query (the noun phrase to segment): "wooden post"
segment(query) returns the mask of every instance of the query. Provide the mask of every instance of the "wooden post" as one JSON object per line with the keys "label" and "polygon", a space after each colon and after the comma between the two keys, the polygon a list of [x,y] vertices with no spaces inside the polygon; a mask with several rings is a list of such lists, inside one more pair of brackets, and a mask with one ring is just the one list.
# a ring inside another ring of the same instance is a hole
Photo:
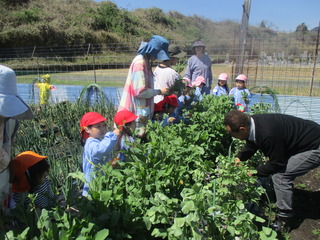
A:
{"label": "wooden post", "polygon": [[317,35],[316,47],[315,50],[314,63],[312,71],[312,75],[310,85],[310,92],[309,96],[311,97],[312,96],[312,92],[313,88],[314,78],[316,66],[318,54],[319,37],[320,29],[320,21],[319,23]]}
{"label": "wooden post", "polygon": [[251,4],[251,0],[245,0],[243,7],[242,21],[240,29],[240,34],[239,43],[238,54],[236,58],[236,68],[235,72],[236,74],[240,74],[243,73],[244,56],[246,44],[246,41],[248,26],[250,11]]}
{"label": "wooden post", "polygon": [[87,57],[90,51],[91,43],[89,43],[87,51]]}
{"label": "wooden post", "polygon": [[93,64],[94,78],[94,83],[97,83],[96,75],[95,64],[95,55],[93,55]]}
{"label": "wooden post", "polygon": [[33,59],[36,49],[36,46],[34,46],[32,54],[31,59]]}

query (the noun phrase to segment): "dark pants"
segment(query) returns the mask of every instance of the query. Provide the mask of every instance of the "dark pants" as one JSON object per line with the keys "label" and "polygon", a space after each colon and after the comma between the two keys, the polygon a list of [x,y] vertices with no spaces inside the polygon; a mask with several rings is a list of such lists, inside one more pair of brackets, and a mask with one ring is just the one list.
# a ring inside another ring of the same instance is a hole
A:
{"label": "dark pants", "polygon": [[286,168],[282,171],[273,175],[272,177],[274,185],[275,192],[277,200],[276,204],[279,211],[278,215],[284,217],[291,217],[293,213],[292,214],[293,192],[293,182],[296,177],[301,176],[305,174],[316,167],[320,166],[320,147],[317,149],[304,152],[295,155],[291,157],[288,161]]}

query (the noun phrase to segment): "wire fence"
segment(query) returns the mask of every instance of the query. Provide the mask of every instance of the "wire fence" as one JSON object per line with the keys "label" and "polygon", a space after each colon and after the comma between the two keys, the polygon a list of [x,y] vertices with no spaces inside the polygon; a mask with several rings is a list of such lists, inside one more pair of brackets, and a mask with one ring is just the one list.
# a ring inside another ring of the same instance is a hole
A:
{"label": "wire fence", "polygon": [[[135,55],[140,43],[136,42],[127,42],[120,44],[89,44],[69,46],[57,46],[53,47],[39,46],[11,49],[0,49],[0,62],[14,69],[18,76],[39,75],[50,73],[53,79],[64,81],[80,81],[102,83],[106,85],[113,82],[124,83],[130,63]],[[247,38],[242,66],[242,73],[248,75],[248,86],[266,85],[282,93],[290,95],[320,96],[320,59],[317,54],[318,44],[317,38],[307,41],[299,41],[295,38],[278,37],[270,39]],[[231,76],[236,75],[235,69],[238,63],[236,61],[240,47],[237,37],[212,42],[206,41],[206,51],[212,60],[212,68],[215,78],[222,72],[226,72]],[[192,55],[192,41],[171,41],[175,44],[180,45],[187,54],[187,58]],[[230,80],[229,85],[234,84]]]}
{"label": "wire fence", "polygon": [[[123,86],[128,72],[128,68],[138,49],[140,42],[126,42],[121,44],[89,44],[69,46],[36,46],[12,49],[0,49],[0,63],[8,66],[16,71],[18,81],[27,79],[31,83],[34,78],[47,73],[51,75],[52,84],[86,85],[92,83],[96,83],[106,86]],[[252,88],[256,86],[266,86],[281,96],[285,96],[283,101],[291,107],[282,106],[282,109],[291,108],[300,109],[295,105],[307,106],[307,112],[319,113],[320,103],[317,105],[320,94],[320,59],[318,55],[319,35],[307,40],[301,40],[296,37],[278,36],[271,38],[261,38],[247,37],[242,65],[242,72],[248,76],[247,88]],[[239,50],[242,47],[237,36],[229,39],[222,39],[205,42],[206,46],[205,50],[212,60],[212,68],[214,80],[222,72],[228,73],[230,77],[228,81],[229,87],[233,87],[236,68]],[[187,54],[184,63],[192,54],[192,40],[171,41],[171,44],[179,45]],[[71,93],[71,87],[66,94],[74,96],[79,92]],[[310,97],[315,99],[309,99],[299,97]],[[183,77],[184,70],[180,73]],[[307,101],[313,104],[303,103]],[[286,98],[291,100],[287,103]]]}

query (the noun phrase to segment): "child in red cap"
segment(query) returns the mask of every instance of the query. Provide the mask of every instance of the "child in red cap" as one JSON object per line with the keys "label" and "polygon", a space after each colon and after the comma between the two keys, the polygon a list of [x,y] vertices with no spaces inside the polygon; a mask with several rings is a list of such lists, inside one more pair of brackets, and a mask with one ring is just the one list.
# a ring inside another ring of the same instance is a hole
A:
{"label": "child in red cap", "polygon": [[105,121],[108,120],[97,112],[89,112],[84,114],[80,122],[81,132],[81,142],[84,146],[83,161],[83,171],[85,176],[86,182],[84,186],[82,195],[84,196],[88,195],[89,184],[92,177],[91,175],[94,170],[100,165],[106,164],[108,162],[112,159],[111,154],[116,144],[118,137],[120,134],[120,129],[115,127],[114,132],[107,132],[106,124]]}
{"label": "child in red cap", "polygon": [[163,126],[166,126],[173,123],[178,123],[180,122],[180,118],[179,117],[175,112],[175,110],[178,106],[178,99],[176,95],[172,94],[173,95],[165,96],[163,100],[162,99],[163,104],[162,108],[163,108],[165,114],[169,114],[168,115],[164,120]]}
{"label": "child in red cap", "polygon": [[124,162],[125,160],[125,154],[123,151],[128,151],[130,147],[128,144],[134,142],[133,134],[134,134],[136,127],[136,120],[138,116],[127,110],[122,110],[115,114],[114,119],[114,121],[117,126],[121,131],[120,135],[119,136],[119,140],[117,144],[116,150],[121,152],[118,153],[118,157],[120,161]]}
{"label": "child in red cap", "polygon": [[163,120],[163,113],[164,115],[163,104],[164,104],[163,101],[161,101],[159,102],[154,104],[154,114],[152,118],[152,122],[159,121],[159,122]]}

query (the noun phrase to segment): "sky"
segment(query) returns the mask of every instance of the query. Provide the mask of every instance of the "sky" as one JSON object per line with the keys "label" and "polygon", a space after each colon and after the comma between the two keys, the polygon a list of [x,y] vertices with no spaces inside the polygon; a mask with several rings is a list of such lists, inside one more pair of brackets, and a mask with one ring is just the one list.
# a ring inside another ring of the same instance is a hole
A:
{"label": "sky", "polygon": [[[249,25],[254,26],[260,26],[261,21],[264,21],[266,26],[276,31],[285,32],[294,32],[297,26],[304,22],[309,30],[319,26],[320,16],[320,0],[251,0],[251,4],[249,20]],[[242,13],[242,6],[245,0],[112,0],[118,7],[131,11],[137,8],[147,8],[156,7],[161,9],[166,13],[171,10],[179,12],[186,16],[191,16],[196,15],[204,17],[216,22],[220,22],[226,20],[230,20],[241,23]],[[101,2],[103,0],[94,0],[97,2]]]}

